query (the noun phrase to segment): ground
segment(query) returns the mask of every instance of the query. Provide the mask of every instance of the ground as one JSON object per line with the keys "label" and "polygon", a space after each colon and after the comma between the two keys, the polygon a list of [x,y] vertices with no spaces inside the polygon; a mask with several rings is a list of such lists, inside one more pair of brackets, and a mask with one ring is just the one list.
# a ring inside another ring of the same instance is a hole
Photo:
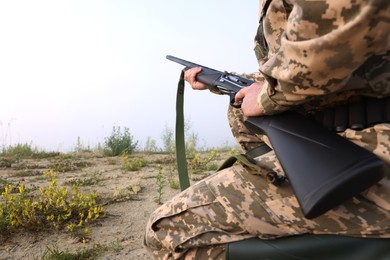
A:
{"label": "ground", "polygon": [[[4,188],[6,184],[22,184],[32,189],[32,193],[39,193],[39,187],[48,186],[48,180],[43,177],[43,173],[53,168],[58,170],[57,178],[59,184],[70,188],[72,183],[78,183],[81,191],[87,193],[96,192],[100,198],[107,216],[89,225],[89,237],[84,241],[70,232],[64,229],[57,230],[53,229],[42,231],[31,231],[21,230],[0,236],[0,259],[42,259],[46,256],[67,252],[74,254],[91,250],[97,254],[96,259],[152,259],[144,248],[142,242],[146,223],[151,213],[164,201],[179,193],[175,157],[171,154],[158,154],[134,153],[129,158],[119,157],[106,157],[93,153],[79,153],[75,154],[54,154],[50,158],[7,160],[7,158],[1,158],[0,171],[0,188]],[[205,152],[198,161],[198,168],[203,164],[220,164],[227,155],[219,154],[210,156],[209,152]],[[129,166],[126,162],[136,162],[143,161],[145,165],[136,171],[129,170]],[[192,174],[191,183],[195,182],[212,172],[202,169],[200,174]],[[158,175],[162,177],[163,183],[159,185],[157,181]],[[163,192],[158,192],[161,187]]]}

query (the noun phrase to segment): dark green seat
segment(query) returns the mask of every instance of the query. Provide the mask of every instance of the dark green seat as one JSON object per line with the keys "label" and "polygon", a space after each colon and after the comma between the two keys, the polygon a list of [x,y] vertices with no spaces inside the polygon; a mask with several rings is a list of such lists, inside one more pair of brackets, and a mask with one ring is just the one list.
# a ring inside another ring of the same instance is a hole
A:
{"label": "dark green seat", "polygon": [[228,244],[226,260],[259,260],[263,259],[272,260],[274,259],[281,260],[311,259],[318,260],[390,260],[390,239],[370,238],[362,238],[334,235],[301,235],[271,240],[266,240],[255,238],[249,239]]}

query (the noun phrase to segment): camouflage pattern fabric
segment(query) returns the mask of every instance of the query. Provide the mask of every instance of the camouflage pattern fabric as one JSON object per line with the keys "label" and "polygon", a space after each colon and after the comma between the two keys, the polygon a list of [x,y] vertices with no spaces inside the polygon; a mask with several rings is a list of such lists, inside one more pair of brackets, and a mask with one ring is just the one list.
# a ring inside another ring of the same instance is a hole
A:
{"label": "camouflage pattern fabric", "polygon": [[[348,0],[332,1],[291,1],[260,1],[260,26],[255,41],[255,51],[261,68],[260,73],[245,76],[266,81],[264,90],[259,96],[259,104],[268,115],[298,107],[307,111],[318,110],[344,102],[362,95],[378,97],[389,96],[390,92],[389,24],[390,14],[388,0],[378,1],[354,1]],[[241,165],[235,165],[196,183],[161,206],[153,213],[147,224],[144,245],[156,259],[225,259],[225,244],[247,238],[256,237],[271,239],[292,235],[308,233],[390,238],[390,171],[378,184],[319,217],[309,220],[303,217],[296,199],[288,183],[278,187],[266,182],[260,173]],[[390,124],[382,123],[361,131],[347,130],[340,135],[373,152],[390,165]],[[269,143],[267,137],[254,135],[244,126],[241,109],[229,108],[228,117],[232,131],[243,152],[253,148],[262,142]],[[266,172],[273,171],[283,176],[283,171],[273,151],[256,158],[257,164]],[[266,2],[270,2],[267,10],[263,10]]]}
{"label": "camouflage pattern fabric", "polygon": [[[386,0],[295,1],[269,0],[260,2],[261,8],[259,29],[255,39],[255,52],[260,66],[260,70],[266,79],[266,83],[258,97],[258,104],[265,114],[271,115],[303,104],[317,108],[326,104],[331,105],[340,101],[344,102],[353,96],[360,95],[383,97],[390,95],[390,33],[390,2]],[[269,4],[267,10],[261,9]]]}
{"label": "camouflage pattern fabric", "polygon": [[[383,237],[390,238],[390,173],[376,185],[359,195],[347,201],[340,206],[315,219],[309,220],[304,218],[300,210],[297,200],[288,184],[277,187],[266,182],[259,172],[255,172],[240,165],[236,165],[221,171],[195,184],[185,191],[177,195],[154,212],[149,221],[144,243],[157,259],[225,259],[225,249],[224,244],[252,237],[258,237],[266,239],[272,239],[285,236],[308,233],[317,234],[337,234],[354,236],[377,237]],[[390,124],[379,124],[363,131],[353,131],[349,129],[342,134],[352,141],[372,151],[384,160],[390,165]],[[283,176],[283,171],[273,151],[264,155],[256,158],[257,163],[267,172],[271,170]],[[257,136],[238,138],[240,143],[245,143],[248,139],[250,144],[244,144],[243,149],[252,145]],[[237,132],[241,132],[244,127],[236,123]]]}

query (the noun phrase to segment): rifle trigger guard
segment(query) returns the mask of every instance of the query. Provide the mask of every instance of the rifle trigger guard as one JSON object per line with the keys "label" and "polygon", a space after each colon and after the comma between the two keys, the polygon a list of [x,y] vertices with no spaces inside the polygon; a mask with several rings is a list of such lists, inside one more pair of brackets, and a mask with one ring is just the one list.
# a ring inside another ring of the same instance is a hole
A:
{"label": "rifle trigger guard", "polygon": [[230,105],[235,108],[241,108],[242,101],[238,102],[235,102],[235,93],[232,92],[229,94],[230,98]]}

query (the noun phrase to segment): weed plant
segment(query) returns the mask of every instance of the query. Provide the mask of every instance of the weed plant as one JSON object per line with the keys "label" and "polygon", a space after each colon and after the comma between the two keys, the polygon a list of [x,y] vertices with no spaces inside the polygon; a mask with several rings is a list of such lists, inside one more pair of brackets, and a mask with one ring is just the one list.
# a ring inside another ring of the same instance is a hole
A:
{"label": "weed plant", "polygon": [[87,236],[89,231],[87,225],[92,222],[105,215],[103,208],[97,201],[97,196],[95,193],[85,194],[79,192],[77,186],[73,186],[71,191],[64,187],[58,186],[55,172],[51,170],[44,175],[50,180],[49,186],[39,188],[39,195],[35,196],[31,196],[28,191],[23,185],[19,184],[17,188],[18,192],[14,194],[15,185],[7,185],[1,195],[2,201],[0,205],[0,234],[6,234],[11,231],[20,229],[33,230],[37,230],[52,227],[56,229],[67,227],[66,229],[79,235]]}
{"label": "weed plant", "polygon": [[0,192],[4,192],[5,188],[11,184],[9,180],[2,178],[0,178]]}
{"label": "weed plant", "polygon": [[42,172],[37,170],[33,170],[25,169],[27,170],[23,170],[13,173],[12,176],[15,177],[23,178],[24,177],[41,176],[42,174]]}
{"label": "weed plant", "polygon": [[60,250],[57,245],[51,247],[49,246],[44,253],[41,260],[85,260],[96,259],[103,255],[106,252],[111,251],[116,253],[123,249],[123,247],[118,239],[116,240],[108,244],[96,244],[91,248],[83,250],[79,250],[74,253],[69,252],[69,250]]}
{"label": "weed plant", "polygon": [[164,184],[165,184],[164,180],[162,167],[160,165],[159,169],[158,174],[156,178],[157,192],[158,195],[157,196],[156,202],[159,204],[162,204],[162,200]]}
{"label": "weed plant", "polygon": [[79,187],[82,186],[86,186],[99,185],[104,180],[101,178],[101,174],[100,172],[96,172],[91,175],[91,176],[83,178],[78,178],[67,181],[67,182],[64,183],[68,185],[74,186],[74,185]]}
{"label": "weed plant", "polygon": [[117,156],[122,154],[123,153],[131,154],[136,148],[139,142],[135,141],[134,141],[133,137],[130,133],[128,128],[124,128],[123,133],[120,127],[115,127],[114,125],[111,135],[105,139],[104,155],[109,156]]}
{"label": "weed plant", "polygon": [[13,158],[2,157],[1,159],[0,157],[0,168],[11,168],[13,163],[17,162],[17,160]]}
{"label": "weed plant", "polygon": [[64,156],[59,157],[61,158],[56,159],[51,167],[51,169],[52,169],[57,172],[68,172],[73,171],[84,168],[92,165],[88,162],[81,159]]}
{"label": "weed plant", "polygon": [[167,126],[166,125],[161,136],[163,143],[163,151],[169,153],[174,153],[175,149],[175,145],[174,134],[173,130],[171,129]]}
{"label": "weed plant", "polygon": [[137,157],[130,159],[129,160],[129,156],[127,153],[123,153],[121,157],[122,161],[122,168],[123,172],[133,171],[137,171],[146,166],[147,164],[147,163],[144,159]]}
{"label": "weed plant", "polygon": [[209,156],[205,158],[201,158],[203,157],[198,153],[194,153],[190,164],[192,171],[192,173],[196,174],[205,172],[206,171],[214,171],[218,169],[218,165],[216,163],[212,163],[212,162],[215,158],[217,154],[215,150],[211,150]]}
{"label": "weed plant", "polygon": [[156,143],[156,140],[153,139],[149,136],[147,139],[144,149],[144,152],[149,153],[156,153],[160,151],[160,149],[158,147]]}
{"label": "weed plant", "polygon": [[181,188],[180,187],[179,182],[177,178],[177,171],[175,171],[175,167],[170,167],[168,171],[169,172],[168,179],[169,187],[176,190]]}
{"label": "weed plant", "polygon": [[82,142],[80,137],[78,135],[77,140],[76,147],[74,148],[74,152],[79,153],[83,153],[88,152],[88,153],[92,152],[92,150],[88,144],[87,148]]}
{"label": "weed plant", "polygon": [[59,155],[59,153],[55,152],[50,152],[40,151],[39,152],[37,148],[33,148],[31,144],[24,143],[26,144],[18,144],[14,146],[9,146],[8,148],[4,148],[2,152],[0,154],[1,157],[10,158],[16,160],[24,158],[31,158],[38,159],[54,157]]}
{"label": "weed plant", "polygon": [[30,144],[24,143],[26,144],[18,144],[14,146],[10,146],[6,149],[3,150],[2,155],[3,156],[12,157],[25,158],[32,157],[36,150],[32,148]]}

